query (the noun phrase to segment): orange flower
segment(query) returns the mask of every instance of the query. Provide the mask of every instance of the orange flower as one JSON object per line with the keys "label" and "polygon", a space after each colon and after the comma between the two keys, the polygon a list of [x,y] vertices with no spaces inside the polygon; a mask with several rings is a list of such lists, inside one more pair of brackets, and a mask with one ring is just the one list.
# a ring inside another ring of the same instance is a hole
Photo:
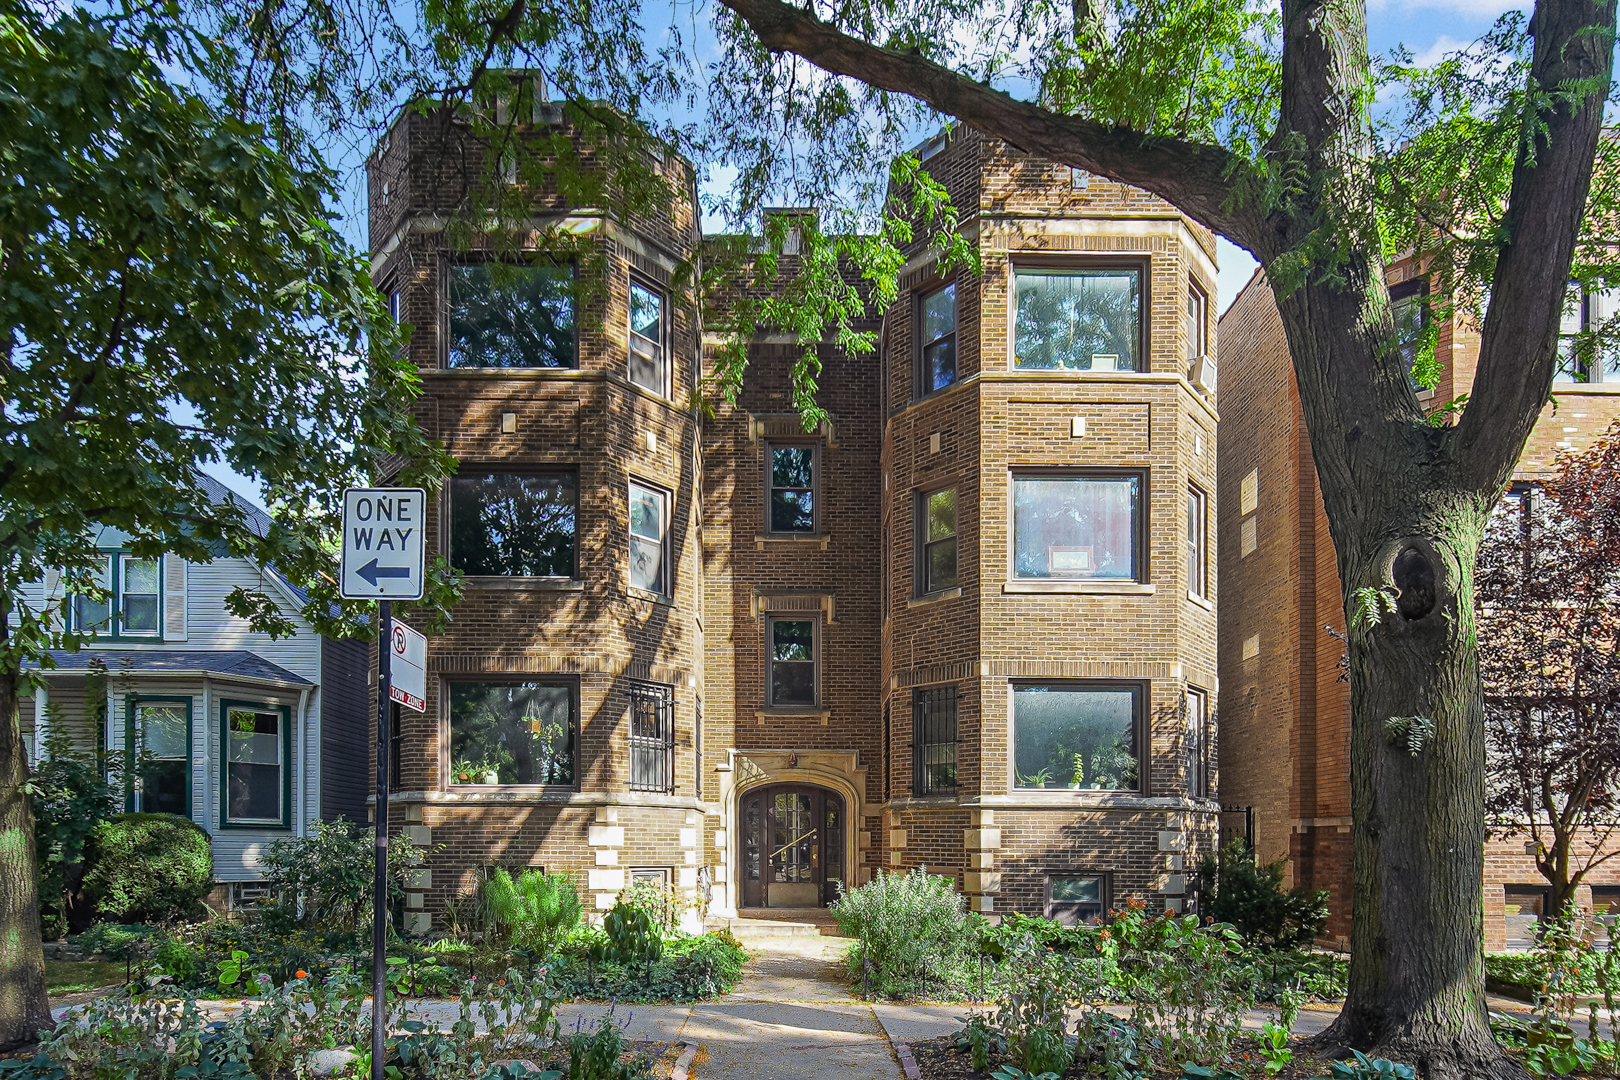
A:
{"label": "orange flower", "polygon": [[295,972],[295,978],[302,979],[307,977],[308,973],[301,969]]}

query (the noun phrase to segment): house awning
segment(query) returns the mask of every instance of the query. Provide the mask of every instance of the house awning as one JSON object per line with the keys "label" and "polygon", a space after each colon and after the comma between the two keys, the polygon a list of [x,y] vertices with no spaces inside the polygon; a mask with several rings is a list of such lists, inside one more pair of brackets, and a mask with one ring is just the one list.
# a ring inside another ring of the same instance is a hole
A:
{"label": "house awning", "polygon": [[310,681],[248,650],[160,650],[119,652],[97,649],[75,651],[55,650],[49,652],[55,666],[41,672],[48,679],[53,675],[80,675],[88,672],[93,661],[100,661],[108,672],[146,677],[183,678],[224,678],[297,688],[314,686]]}

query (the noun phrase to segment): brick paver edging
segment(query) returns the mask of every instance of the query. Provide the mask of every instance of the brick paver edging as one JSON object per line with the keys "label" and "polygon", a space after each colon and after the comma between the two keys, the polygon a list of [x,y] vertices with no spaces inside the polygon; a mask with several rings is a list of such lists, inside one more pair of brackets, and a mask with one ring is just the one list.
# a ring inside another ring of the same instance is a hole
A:
{"label": "brick paver edging", "polygon": [[907,1043],[900,1040],[891,1040],[892,1045],[907,1080],[920,1080],[920,1070]]}

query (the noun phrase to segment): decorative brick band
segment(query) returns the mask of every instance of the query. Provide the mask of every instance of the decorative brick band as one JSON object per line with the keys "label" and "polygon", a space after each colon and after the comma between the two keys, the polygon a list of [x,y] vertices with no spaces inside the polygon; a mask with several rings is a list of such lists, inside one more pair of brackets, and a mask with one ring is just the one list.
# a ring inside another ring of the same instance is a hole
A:
{"label": "decorative brick band", "polygon": [[686,1043],[684,1049],[674,1065],[671,1074],[671,1080],[689,1080],[689,1069],[700,1047],[695,1043]]}
{"label": "decorative brick band", "polygon": [[892,1045],[907,1080],[920,1080],[920,1070],[909,1047],[904,1041],[894,1040]]}

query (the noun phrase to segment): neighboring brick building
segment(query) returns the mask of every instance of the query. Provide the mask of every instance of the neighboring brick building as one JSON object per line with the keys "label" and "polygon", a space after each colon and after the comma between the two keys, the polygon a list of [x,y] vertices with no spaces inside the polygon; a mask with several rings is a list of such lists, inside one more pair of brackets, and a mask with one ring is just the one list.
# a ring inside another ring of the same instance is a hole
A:
{"label": "neighboring brick building", "polygon": [[[1351,904],[1351,832],[1348,683],[1340,680],[1344,644],[1323,627],[1345,630],[1344,605],[1335,556],[1280,316],[1263,273],[1257,272],[1220,319],[1223,368],[1218,498],[1219,582],[1227,601],[1220,610],[1221,729],[1224,749],[1221,797],[1228,809],[1252,808],[1256,849],[1262,860],[1288,855],[1292,881],[1329,892],[1328,940],[1347,947]],[[1559,451],[1583,448],[1620,416],[1620,370],[1562,374],[1554,389],[1559,408],[1547,407],[1530,437],[1515,475],[1522,481],[1549,477]],[[1485,862],[1485,944],[1491,950],[1525,938],[1528,913],[1539,905],[1543,882],[1519,839],[1489,842]],[[1430,409],[1468,391],[1477,359],[1478,332],[1458,319],[1439,324],[1436,357],[1442,368],[1438,387],[1418,397]],[[1409,260],[1392,265],[1386,278],[1397,306],[1424,288]],[[1604,904],[1620,900],[1620,862],[1601,866],[1590,881]],[[1602,298],[1575,298],[1564,331],[1579,332],[1583,311],[1595,317]],[[1504,920],[1504,903],[1520,905],[1523,921]],[[1591,889],[1582,889],[1577,900],[1590,905]]]}
{"label": "neighboring brick building", "polygon": [[[876,358],[819,347],[825,426],[807,434],[793,408],[789,370],[799,346],[767,335],[750,344],[749,376],[740,401],[706,418],[687,406],[711,349],[678,276],[706,250],[690,201],[661,221],[624,221],[537,195],[535,229],[562,222],[581,243],[561,270],[488,267],[486,248],[448,239],[442,222],[464,201],[463,161],[483,159],[469,128],[440,114],[403,115],[370,161],[375,278],[398,302],[425,387],[417,417],[463,463],[430,521],[430,549],[468,572],[467,593],[446,631],[430,639],[427,712],[401,717],[394,816],[441,849],[407,898],[418,931],[494,863],[578,871],[596,908],[638,873],[694,889],[707,869],[715,911],[823,905],[884,867],[951,873],[977,909],[1089,917],[1130,896],[1180,907],[1187,859],[1209,849],[1215,825],[1215,740],[1213,236],[1149,195],[1041,162],[965,131],[923,147],[927,167],[948,186],[983,260],[981,275],[939,276],[923,243],[908,253],[899,299],[867,322],[881,337]],[[672,157],[658,164],[690,192],[690,167]]]}

